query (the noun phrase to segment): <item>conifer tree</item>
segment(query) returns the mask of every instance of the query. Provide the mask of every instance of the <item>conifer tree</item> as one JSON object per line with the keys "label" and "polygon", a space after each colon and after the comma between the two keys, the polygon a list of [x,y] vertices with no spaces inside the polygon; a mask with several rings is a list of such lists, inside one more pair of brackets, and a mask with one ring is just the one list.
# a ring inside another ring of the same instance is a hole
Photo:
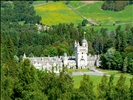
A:
{"label": "conifer tree", "polygon": [[115,49],[118,51],[120,51],[121,39],[120,38],[121,26],[119,25],[116,30],[115,42],[114,46],[115,44]]}
{"label": "conifer tree", "polygon": [[127,72],[128,63],[128,59],[129,58],[125,57],[123,65],[123,72]]}
{"label": "conifer tree", "polygon": [[15,54],[15,49],[14,44],[10,36],[11,35],[8,35],[6,44],[9,55],[9,59],[13,59],[13,58]]}
{"label": "conifer tree", "polygon": [[114,93],[115,93],[114,98],[116,100],[130,100],[130,96],[129,89],[127,85],[125,85],[126,77],[125,77],[122,75],[121,75],[116,85]]}
{"label": "conifer tree", "polygon": [[98,92],[98,99],[101,100],[107,100],[108,94],[107,96],[107,91],[108,87],[107,82],[108,79],[106,75],[104,74],[102,77],[100,84],[99,83],[97,88]]}
{"label": "conifer tree", "polygon": [[124,52],[125,47],[126,49],[127,44],[126,37],[127,39],[126,34],[126,32],[124,32],[123,31],[121,40],[120,51],[123,52]]}
{"label": "conifer tree", "polygon": [[114,93],[114,87],[115,89],[114,84],[114,80],[113,82],[114,78],[114,75],[112,74],[109,79],[107,91],[107,100],[112,100],[113,99],[115,94]]}
{"label": "conifer tree", "polygon": [[93,82],[91,81],[89,76],[87,75],[85,75],[84,74],[83,79],[80,84],[79,91],[81,94],[85,94],[80,96],[85,100],[95,100],[96,98],[96,97],[93,90],[94,89]]}

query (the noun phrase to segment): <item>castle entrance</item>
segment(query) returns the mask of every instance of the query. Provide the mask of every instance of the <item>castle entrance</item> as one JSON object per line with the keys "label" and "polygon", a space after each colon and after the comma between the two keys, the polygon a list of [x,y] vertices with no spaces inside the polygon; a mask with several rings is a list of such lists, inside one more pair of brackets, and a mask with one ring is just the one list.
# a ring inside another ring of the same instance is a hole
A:
{"label": "castle entrance", "polygon": [[82,68],[80,69],[85,68],[85,60],[82,58],[80,61],[80,66]]}

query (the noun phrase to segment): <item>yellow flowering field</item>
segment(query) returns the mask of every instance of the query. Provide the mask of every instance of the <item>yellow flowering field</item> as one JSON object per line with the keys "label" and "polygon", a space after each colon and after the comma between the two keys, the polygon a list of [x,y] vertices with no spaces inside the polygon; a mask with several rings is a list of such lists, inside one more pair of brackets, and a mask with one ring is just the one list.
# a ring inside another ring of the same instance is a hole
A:
{"label": "yellow flowering field", "polygon": [[75,24],[76,25],[78,25],[78,23],[81,23],[83,19],[75,12],[66,5],[65,3],[61,2],[53,2],[55,3],[46,4],[39,6],[37,6],[33,9],[35,9],[38,16],[39,14],[42,18],[42,23],[48,25],[55,25],[61,23],[71,23],[71,22]]}

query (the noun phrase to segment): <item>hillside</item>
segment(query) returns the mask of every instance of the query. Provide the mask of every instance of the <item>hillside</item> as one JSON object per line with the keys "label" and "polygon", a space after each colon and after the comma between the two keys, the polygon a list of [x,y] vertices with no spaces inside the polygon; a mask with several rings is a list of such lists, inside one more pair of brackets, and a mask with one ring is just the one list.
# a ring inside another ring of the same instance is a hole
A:
{"label": "hillside", "polygon": [[78,23],[81,23],[83,19],[77,12],[79,12],[83,17],[88,19],[88,20],[97,24],[108,25],[123,23],[128,23],[133,22],[133,15],[132,13],[133,5],[131,5],[127,6],[124,10],[118,12],[106,10],[102,10],[101,7],[101,6],[103,2],[92,2],[74,1],[70,1],[70,5],[76,10],[78,11],[76,12],[71,8],[63,2],[51,2],[47,4],[42,4],[38,6],[35,6],[35,9],[37,13],[38,16],[39,14],[42,18],[42,23],[48,25],[54,25],[60,23],[71,23],[71,22],[75,24],[76,25],[78,25]]}
{"label": "hillside", "polygon": [[48,25],[55,25],[59,23],[70,23],[72,22],[76,24],[81,23],[82,19],[83,20],[78,14],[68,7],[65,3],[61,2],[57,2],[48,4],[44,5],[46,4],[39,6],[35,6],[35,9],[38,15],[40,15],[42,18],[42,23]]}

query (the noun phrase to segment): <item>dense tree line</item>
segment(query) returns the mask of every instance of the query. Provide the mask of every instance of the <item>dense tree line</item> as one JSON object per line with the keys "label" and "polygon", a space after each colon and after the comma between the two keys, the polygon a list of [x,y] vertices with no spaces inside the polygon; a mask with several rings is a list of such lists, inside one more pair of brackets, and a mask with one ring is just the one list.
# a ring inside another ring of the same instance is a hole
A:
{"label": "dense tree line", "polygon": [[[109,69],[120,70],[124,72],[128,72],[133,74],[133,46],[132,42],[133,40],[132,38],[133,34],[132,27],[130,30],[126,29],[125,31],[121,31],[121,26],[118,26],[115,32],[116,32],[116,34],[113,40],[114,40],[114,44],[113,45],[115,46],[113,46],[107,50],[107,52],[101,55],[101,67],[107,69]],[[127,30],[129,31],[126,31]]]}
{"label": "dense tree line", "polygon": [[105,0],[101,8],[105,10],[108,10],[119,11],[123,10],[127,5],[132,4],[133,4],[133,1],[131,0],[122,1],[116,0]]}
{"label": "dense tree line", "polygon": [[19,22],[17,21],[24,22],[26,24],[32,24],[39,23],[41,19],[42,18],[37,15],[36,14],[34,10],[33,6],[30,5],[34,2],[30,1],[20,1],[22,2],[18,1],[1,1],[1,22],[11,22],[9,23],[14,22]]}
{"label": "dense tree line", "polygon": [[102,78],[100,83],[95,87],[95,91],[94,88],[93,82],[88,75],[84,75],[82,80],[81,80],[79,88],[74,88],[74,82],[72,76],[68,73],[66,68],[64,67],[62,71],[57,75],[53,72],[46,72],[42,70],[38,70],[33,66],[30,63],[30,59],[26,59],[18,63],[12,60],[7,64],[4,64],[1,70],[2,82],[2,89],[1,100],[118,100],[116,99],[125,100],[132,100],[133,98],[133,78],[130,79],[130,84],[128,87],[125,83],[126,79],[126,77],[121,75],[116,84],[114,84],[114,75],[112,75],[108,78],[105,74]]}

